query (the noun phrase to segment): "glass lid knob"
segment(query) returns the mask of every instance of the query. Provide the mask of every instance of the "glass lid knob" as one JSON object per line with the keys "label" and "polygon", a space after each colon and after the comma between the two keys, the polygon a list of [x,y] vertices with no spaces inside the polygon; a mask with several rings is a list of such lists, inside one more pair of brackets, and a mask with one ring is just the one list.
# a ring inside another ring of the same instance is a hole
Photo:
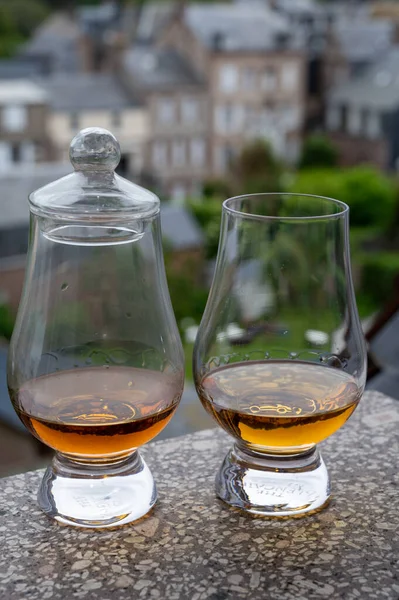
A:
{"label": "glass lid knob", "polygon": [[72,139],[69,152],[70,160],[75,171],[114,171],[120,162],[121,152],[119,143],[115,136],[107,130],[99,127],[91,127],[82,130]]}

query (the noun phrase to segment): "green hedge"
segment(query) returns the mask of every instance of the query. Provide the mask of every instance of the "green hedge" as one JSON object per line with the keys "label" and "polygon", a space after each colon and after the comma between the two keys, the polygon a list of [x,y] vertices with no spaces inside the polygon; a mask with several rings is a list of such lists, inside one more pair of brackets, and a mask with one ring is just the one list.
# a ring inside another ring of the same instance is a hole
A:
{"label": "green hedge", "polygon": [[10,310],[7,305],[0,304],[0,338],[3,337],[9,340],[12,334],[14,324],[14,320]]}
{"label": "green hedge", "polygon": [[360,260],[362,272],[361,279],[361,290],[362,294],[373,302],[383,305],[392,298],[394,287],[394,279],[399,276],[399,253],[380,252],[379,254],[373,255],[363,255]]}
{"label": "green hedge", "polygon": [[396,202],[395,184],[390,178],[371,167],[362,166],[344,170],[336,168],[326,169],[308,169],[300,171],[291,183],[289,191],[299,193],[311,194],[325,196],[340,200],[348,204],[350,208],[350,221],[353,226],[378,226],[386,230],[394,218]]}

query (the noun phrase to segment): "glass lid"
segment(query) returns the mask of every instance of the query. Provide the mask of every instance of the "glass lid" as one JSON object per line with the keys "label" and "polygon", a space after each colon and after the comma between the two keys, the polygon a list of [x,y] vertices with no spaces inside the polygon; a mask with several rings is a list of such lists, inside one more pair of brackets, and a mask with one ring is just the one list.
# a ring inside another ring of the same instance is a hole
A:
{"label": "glass lid", "polygon": [[29,197],[30,209],[33,213],[45,217],[58,218],[66,221],[101,222],[130,220],[148,218],[159,213],[160,201],[156,195],[116,174],[115,170],[119,163],[121,156],[119,143],[112,133],[102,128],[94,127],[84,129],[75,136],[71,143],[69,153],[74,172],[51,183],[33,192]]}

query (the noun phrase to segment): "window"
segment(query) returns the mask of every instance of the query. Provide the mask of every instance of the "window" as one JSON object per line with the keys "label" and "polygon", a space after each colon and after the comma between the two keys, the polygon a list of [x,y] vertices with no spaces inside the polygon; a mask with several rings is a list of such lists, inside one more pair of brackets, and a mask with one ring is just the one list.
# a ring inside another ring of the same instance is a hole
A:
{"label": "window", "polygon": [[174,141],[172,145],[172,162],[174,167],[183,167],[186,162],[186,151],[185,142],[179,141]]}
{"label": "window", "polygon": [[245,109],[243,105],[239,104],[234,105],[232,104],[227,104],[223,105],[220,105],[215,108],[214,121],[215,119],[215,127],[217,132],[225,134],[234,133],[241,131],[245,121]]}
{"label": "window", "polygon": [[225,133],[229,131],[231,126],[232,118],[232,105],[226,104],[228,105],[219,105],[215,107],[214,122],[215,120],[215,128],[217,133]]}
{"label": "window", "polygon": [[17,105],[9,106],[4,106],[2,112],[2,123],[5,130],[12,132],[18,132],[23,131],[27,124],[27,109],[23,106]]}
{"label": "window", "polygon": [[12,162],[15,163],[20,163],[21,161],[21,144],[17,143],[13,144],[12,143],[11,150]]}
{"label": "window", "polygon": [[299,73],[297,64],[293,63],[289,63],[284,65],[281,72],[281,85],[283,90],[287,92],[295,91],[298,85],[299,79]]}
{"label": "window", "polygon": [[228,145],[224,145],[222,146],[218,146],[215,150],[215,166],[217,171],[222,172],[226,172],[231,163],[234,158],[234,152],[232,148]]}
{"label": "window", "polygon": [[361,111],[355,108],[351,108],[348,112],[347,125],[348,132],[354,135],[360,134],[361,129],[361,123],[362,119]]}
{"label": "window", "polygon": [[366,131],[367,137],[373,139],[378,138],[381,132],[380,129],[380,119],[378,114],[374,111],[370,111],[366,123]]}
{"label": "window", "polygon": [[112,127],[117,129],[121,127],[121,111],[117,110],[113,110],[115,111],[112,111]]}
{"label": "window", "polygon": [[295,104],[287,102],[288,103],[281,103],[279,108],[277,111],[277,117],[282,127],[287,131],[292,131],[300,128],[303,121],[303,117],[302,112],[299,106]]}
{"label": "window", "polygon": [[238,70],[236,66],[229,64],[225,64],[220,67],[219,74],[219,87],[221,91],[229,93],[237,90],[238,84]]}
{"label": "window", "polygon": [[262,81],[261,83],[263,92],[264,91],[275,91],[277,87],[277,78],[276,69],[270,67],[266,69],[262,75]]}
{"label": "window", "polygon": [[159,123],[165,124],[169,124],[175,122],[175,103],[173,99],[169,98],[163,98],[158,101],[157,108],[157,119]]}
{"label": "window", "polygon": [[154,169],[161,169],[167,167],[167,146],[165,142],[154,142],[152,150],[152,162]]}
{"label": "window", "polygon": [[2,141],[0,141],[0,172],[5,172],[12,162],[12,150],[11,145],[6,142]]}
{"label": "window", "polygon": [[327,128],[332,131],[340,128],[340,111],[338,106],[330,105],[327,110],[327,114],[326,119]]}
{"label": "window", "polygon": [[201,138],[193,138],[190,143],[190,161],[193,167],[203,167],[205,164],[206,154],[206,150],[205,141]]}
{"label": "window", "polygon": [[243,69],[242,76],[242,86],[245,91],[252,91],[256,89],[257,87],[257,73],[255,69],[250,67],[248,67]]}
{"label": "window", "polygon": [[191,123],[196,121],[200,117],[199,112],[199,103],[197,99],[188,97],[182,99],[181,104],[181,118],[184,123]]}
{"label": "window", "polygon": [[341,106],[341,111],[340,124],[343,131],[346,131],[348,126],[347,127],[348,117],[348,107],[344,105]]}
{"label": "window", "polygon": [[79,128],[79,117],[78,113],[71,113],[70,118],[70,129],[74,131],[78,130]]}

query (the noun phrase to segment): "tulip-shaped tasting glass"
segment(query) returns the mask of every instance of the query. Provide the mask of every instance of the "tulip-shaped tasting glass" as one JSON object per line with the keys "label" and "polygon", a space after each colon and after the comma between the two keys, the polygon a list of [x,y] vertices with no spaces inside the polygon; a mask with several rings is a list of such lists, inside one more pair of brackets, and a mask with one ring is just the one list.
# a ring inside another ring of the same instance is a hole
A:
{"label": "tulip-shaped tasting glass", "polygon": [[163,263],[158,197],[114,173],[120,158],[119,143],[109,131],[92,127],[80,132],[72,141],[70,151],[73,173],[33,193],[30,197],[31,222],[29,251],[24,289],[9,352],[8,381],[10,395],[16,411],[31,433],[57,452],[52,464],[47,470],[38,493],[39,506],[50,516],[64,523],[92,527],[101,527],[127,523],[147,513],[156,501],[156,489],[152,475],[137,449],[157,435],[171,419],[181,397],[184,379],[183,352],[169,296]]}
{"label": "tulip-shaped tasting glass", "polygon": [[219,247],[214,278],[194,349],[195,384],[204,407],[235,440],[235,445],[226,457],[216,478],[216,494],[229,504],[257,514],[280,516],[300,514],[319,508],[325,504],[330,494],[329,477],[316,445],[339,429],[355,410],[364,389],[366,368],[366,352],[355,300],[350,267],[348,232],[348,207],[341,202],[321,197],[285,194],[260,194],[233,198],[224,201]]}

